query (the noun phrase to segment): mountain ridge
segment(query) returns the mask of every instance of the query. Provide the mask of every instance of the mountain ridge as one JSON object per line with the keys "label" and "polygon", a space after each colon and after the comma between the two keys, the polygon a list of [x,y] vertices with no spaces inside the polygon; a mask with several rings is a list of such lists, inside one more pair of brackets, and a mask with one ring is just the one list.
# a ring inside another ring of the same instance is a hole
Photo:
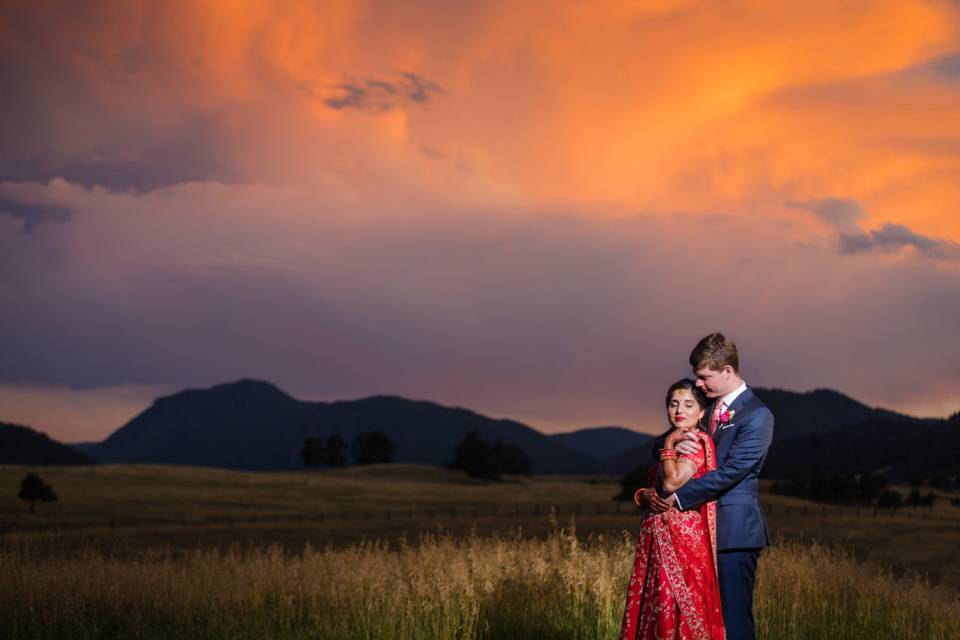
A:
{"label": "mountain ridge", "polygon": [[[889,447],[897,448],[912,436],[903,429],[917,427],[934,427],[947,421],[931,418],[919,418],[880,408],[870,407],[838,391],[821,387],[804,393],[774,388],[751,388],[759,399],[764,402],[774,415],[775,422],[773,443],[762,473],[763,477],[780,477],[794,474],[805,469],[822,469],[818,462],[819,443],[828,437],[845,451],[845,456],[858,449],[844,431],[855,432],[862,438],[873,430],[881,430]],[[608,473],[621,474],[652,463],[655,440],[605,460],[604,470]],[[854,469],[862,469],[864,465],[845,460],[841,457],[833,461],[830,469],[836,473],[847,473]],[[905,464],[892,468],[906,470]],[[888,458],[877,455],[876,460]]]}
{"label": "mountain ridge", "polygon": [[[534,473],[621,474],[651,462],[655,436],[616,426],[589,427],[559,434],[545,434],[521,422],[505,418],[491,418],[467,408],[385,394],[325,402],[298,400],[270,382],[246,378],[201,389],[186,389],[155,399],[146,409],[98,443],[81,443],[75,449],[103,463],[168,463],[250,470],[298,469],[303,466],[299,453],[305,438],[339,435],[349,443],[360,432],[378,430],[383,432],[396,444],[395,462],[444,466],[452,460],[455,447],[468,431],[478,431],[485,440],[500,440],[522,448],[530,457]],[[776,420],[774,447],[763,475],[794,472],[805,467],[799,452],[818,452],[817,438],[840,428],[866,424],[935,426],[940,420],[913,417],[869,406],[830,388],[796,392],[780,389],[754,388],[758,396],[773,410]],[[898,437],[897,430],[884,425],[885,442],[891,443]]]}
{"label": "mountain ridge", "polygon": [[558,443],[527,425],[508,419],[493,419],[463,407],[448,407],[424,400],[413,400],[399,396],[377,395],[357,399],[320,402],[296,400],[268,382],[245,379],[204,390],[187,390],[156,400],[151,406],[90,450],[102,462],[139,462],[201,464],[228,468],[260,470],[302,468],[299,452],[305,438],[339,435],[349,442],[360,432],[380,430],[396,444],[395,461],[443,466],[453,460],[453,450],[468,430],[479,431],[484,438],[514,444],[526,450],[536,473],[595,473],[597,462]]}

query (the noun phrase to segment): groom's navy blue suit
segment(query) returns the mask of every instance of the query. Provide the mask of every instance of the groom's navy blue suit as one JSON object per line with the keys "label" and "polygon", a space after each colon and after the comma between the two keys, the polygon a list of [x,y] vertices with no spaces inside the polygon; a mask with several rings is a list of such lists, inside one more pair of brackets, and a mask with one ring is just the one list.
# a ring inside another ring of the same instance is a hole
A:
{"label": "groom's navy blue suit", "polygon": [[718,574],[724,620],[728,640],[754,639],[755,635],[752,613],[752,598],[757,558],[761,549],[769,544],[766,522],[758,501],[758,478],[773,437],[774,418],[769,410],[748,387],[736,397],[727,409],[734,415],[728,426],[719,426],[713,436],[717,460],[717,469],[688,482],[675,493],[682,510],[692,509],[706,501],[716,499],[718,506],[717,526]]}

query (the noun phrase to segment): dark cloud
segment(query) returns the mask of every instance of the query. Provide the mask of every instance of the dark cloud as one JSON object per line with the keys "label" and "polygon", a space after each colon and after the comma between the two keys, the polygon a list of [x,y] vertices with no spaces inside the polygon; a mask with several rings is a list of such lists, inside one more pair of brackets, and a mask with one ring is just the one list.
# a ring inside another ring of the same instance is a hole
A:
{"label": "dark cloud", "polygon": [[443,93],[442,87],[438,84],[423,77],[417,74],[408,72],[402,72],[404,88],[408,97],[415,102],[421,103],[425,102],[430,98],[432,94]]}
{"label": "dark cloud", "polygon": [[877,229],[865,230],[861,228],[860,221],[866,216],[862,206],[857,200],[840,198],[823,198],[804,201],[791,201],[786,204],[790,207],[811,212],[819,219],[837,230],[838,245],[842,254],[853,254],[874,251],[893,253],[905,249],[910,249],[925,257],[936,260],[960,260],[960,244],[933,238],[919,234],[904,225],[893,223],[887,223]]}
{"label": "dark cloud", "polygon": [[23,233],[30,233],[37,225],[52,222],[65,222],[71,217],[68,209],[58,206],[28,204],[10,198],[0,197],[0,216],[8,216],[23,222]]}
{"label": "dark cloud", "polygon": [[953,78],[960,78],[960,54],[955,54],[939,58],[929,65],[937,72],[945,76]]}
{"label": "dark cloud", "polygon": [[895,252],[908,247],[925,256],[937,260],[960,260],[960,244],[932,238],[916,233],[904,225],[889,222],[880,228],[867,232],[855,241],[846,243],[846,253],[853,253],[875,249],[883,251]]}
{"label": "dark cloud", "polygon": [[338,85],[339,95],[325,99],[324,103],[327,107],[338,110],[351,109],[374,112],[386,111],[400,107],[409,102],[423,104],[430,100],[434,95],[443,93],[442,86],[418,74],[409,72],[401,72],[398,80],[392,82],[387,80],[371,79],[361,82],[351,82]]}
{"label": "dark cloud", "polygon": [[234,174],[219,161],[212,144],[207,144],[207,136],[184,136],[162,142],[164,147],[142,150],[132,154],[128,150],[137,146],[135,141],[105,145],[106,151],[67,155],[54,153],[24,157],[18,154],[0,154],[0,180],[11,182],[45,182],[58,177],[88,187],[98,186],[113,190],[129,190],[146,191],[185,182],[206,181],[231,182]]}
{"label": "dark cloud", "polygon": [[844,232],[839,232],[838,239],[841,253],[845,254],[849,254],[868,251],[874,247],[873,240],[868,234],[861,232],[854,232],[850,233]]}

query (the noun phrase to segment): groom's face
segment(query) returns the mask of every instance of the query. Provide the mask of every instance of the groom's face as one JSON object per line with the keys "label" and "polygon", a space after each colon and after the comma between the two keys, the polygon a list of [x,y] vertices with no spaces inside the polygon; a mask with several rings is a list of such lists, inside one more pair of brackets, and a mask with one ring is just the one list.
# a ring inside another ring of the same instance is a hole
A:
{"label": "groom's face", "polygon": [[727,365],[721,370],[715,370],[707,367],[700,368],[695,371],[696,381],[696,386],[703,390],[707,397],[711,399],[721,397],[729,393],[735,389],[734,380],[735,374],[731,366]]}

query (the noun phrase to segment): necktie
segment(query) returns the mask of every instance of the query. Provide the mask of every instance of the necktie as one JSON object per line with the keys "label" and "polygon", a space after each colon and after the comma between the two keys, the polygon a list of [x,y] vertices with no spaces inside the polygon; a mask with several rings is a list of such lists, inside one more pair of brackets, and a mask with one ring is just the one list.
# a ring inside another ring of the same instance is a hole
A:
{"label": "necktie", "polygon": [[722,400],[718,399],[715,404],[709,421],[710,435],[712,439],[716,431],[721,413],[722,413],[724,404]]}

